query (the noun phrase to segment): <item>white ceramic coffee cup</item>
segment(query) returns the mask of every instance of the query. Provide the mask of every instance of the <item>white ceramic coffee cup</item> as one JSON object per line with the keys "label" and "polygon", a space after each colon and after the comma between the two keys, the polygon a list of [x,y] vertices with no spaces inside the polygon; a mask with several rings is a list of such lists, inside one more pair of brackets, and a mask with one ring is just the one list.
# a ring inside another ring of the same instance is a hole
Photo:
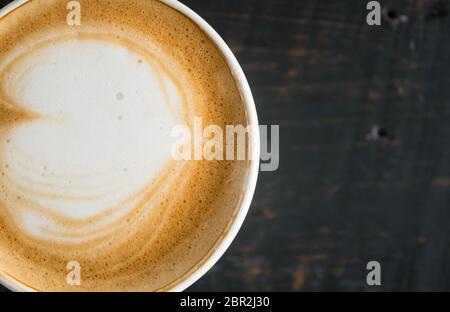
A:
{"label": "white ceramic coffee cup", "polygon": [[[234,55],[228,46],[213,28],[197,14],[185,5],[175,0],[158,0],[164,3],[180,12],[186,16],[199,26],[210,38],[213,41],[224,56],[232,72],[240,91],[247,112],[248,122],[251,126],[250,137],[250,155],[251,163],[241,200],[236,210],[237,212],[231,224],[223,237],[203,260],[193,269],[175,282],[169,287],[169,291],[175,292],[184,290],[193,284],[211,269],[229,247],[236,236],[243,223],[249,209],[254,193],[257,181],[259,170],[260,148],[260,138],[256,108],[250,88],[242,69]],[[0,271],[0,283],[12,291],[37,291]],[[1,23],[1,18],[26,3],[34,0],[17,0],[12,2],[0,10],[0,25]]]}

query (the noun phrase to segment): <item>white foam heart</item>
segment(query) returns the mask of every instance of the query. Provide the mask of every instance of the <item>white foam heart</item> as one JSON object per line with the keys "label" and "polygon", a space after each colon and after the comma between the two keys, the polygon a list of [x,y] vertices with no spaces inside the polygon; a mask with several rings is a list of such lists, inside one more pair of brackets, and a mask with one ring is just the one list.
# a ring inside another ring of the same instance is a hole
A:
{"label": "white foam heart", "polygon": [[[17,205],[11,205],[16,222],[30,235],[40,239],[78,241],[93,237],[80,234],[94,232],[102,226],[117,220],[126,213],[139,199],[139,191],[159,174],[170,159],[170,133],[173,127],[180,122],[181,106],[173,105],[179,103],[180,95],[171,76],[155,62],[124,46],[109,41],[79,39],[75,38],[44,46],[33,53],[25,54],[9,68],[3,87],[13,100],[39,116],[18,126],[10,132],[4,153],[6,184],[9,193],[20,198]],[[101,216],[97,221],[82,229],[66,229],[49,216],[53,215],[61,216],[74,221]]]}

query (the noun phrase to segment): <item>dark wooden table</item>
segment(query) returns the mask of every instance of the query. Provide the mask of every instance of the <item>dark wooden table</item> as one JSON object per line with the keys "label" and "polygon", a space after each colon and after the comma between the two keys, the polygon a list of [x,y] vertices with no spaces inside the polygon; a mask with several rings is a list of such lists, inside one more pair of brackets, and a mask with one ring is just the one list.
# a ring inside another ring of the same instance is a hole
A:
{"label": "dark wooden table", "polygon": [[[212,270],[189,290],[196,291],[388,291],[450,290],[450,15],[450,2],[433,0],[401,0],[381,1],[384,13],[381,27],[369,27],[366,23],[366,0],[183,0],[186,4],[203,16],[225,39],[236,54],[251,84],[262,124],[279,124],[281,128],[281,162],[278,172],[261,173],[255,198],[249,216],[232,247]],[[366,286],[366,263],[375,259],[382,264],[382,287]]]}

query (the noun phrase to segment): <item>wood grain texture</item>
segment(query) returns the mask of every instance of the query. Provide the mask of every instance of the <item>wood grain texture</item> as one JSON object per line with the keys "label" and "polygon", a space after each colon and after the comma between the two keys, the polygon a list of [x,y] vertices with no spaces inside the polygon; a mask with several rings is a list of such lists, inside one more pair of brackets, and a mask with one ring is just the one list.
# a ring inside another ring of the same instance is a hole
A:
{"label": "wood grain texture", "polygon": [[[279,124],[281,128],[281,158],[279,171],[272,173],[261,173],[255,197],[248,218],[234,243],[217,265],[203,278],[192,287],[189,291],[378,291],[450,290],[450,51],[450,19],[448,12],[450,2],[433,0],[403,0],[381,1],[384,11],[383,26],[370,28],[366,23],[366,0],[183,0],[186,4],[207,20],[222,36],[236,54],[251,84],[262,124]],[[382,286],[377,288],[366,287],[366,263],[375,259],[382,264]]]}

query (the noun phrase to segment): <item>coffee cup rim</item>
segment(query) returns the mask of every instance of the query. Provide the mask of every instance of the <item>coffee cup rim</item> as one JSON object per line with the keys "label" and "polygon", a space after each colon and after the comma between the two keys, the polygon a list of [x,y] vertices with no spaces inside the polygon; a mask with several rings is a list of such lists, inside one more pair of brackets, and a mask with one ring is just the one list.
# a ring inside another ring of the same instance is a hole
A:
{"label": "coffee cup rim", "polygon": [[[224,57],[231,72],[239,88],[247,114],[247,119],[250,126],[250,162],[243,194],[235,216],[226,232],[212,249],[209,254],[202,259],[194,268],[187,272],[169,285],[165,287],[164,291],[175,292],[180,292],[191,286],[209,271],[218,261],[228,249],[234,240],[243,224],[249,210],[256,187],[259,172],[260,158],[260,138],[258,117],[254,100],[248,81],[239,63],[234,54],[229,47],[217,32],[201,17],[186,5],[176,0],[158,0],[183,14],[198,26],[210,39],[217,47]],[[23,292],[35,292],[37,290],[0,271],[0,284],[12,291]],[[32,0],[15,0],[0,9],[0,19],[6,15]]]}

